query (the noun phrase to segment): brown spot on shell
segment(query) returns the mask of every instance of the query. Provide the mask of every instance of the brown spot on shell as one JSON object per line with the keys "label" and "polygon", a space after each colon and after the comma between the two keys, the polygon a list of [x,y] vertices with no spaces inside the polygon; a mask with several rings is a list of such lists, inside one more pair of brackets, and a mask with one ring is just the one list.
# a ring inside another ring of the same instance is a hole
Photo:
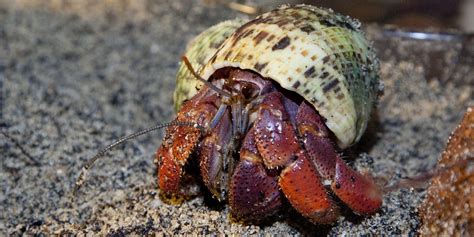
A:
{"label": "brown spot on shell", "polygon": [[325,63],[329,62],[330,58],[329,54],[328,56],[325,56],[322,60],[323,64],[327,64]]}
{"label": "brown spot on shell", "polygon": [[295,89],[296,89],[302,84],[298,81],[297,81],[291,86]]}
{"label": "brown spot on shell", "polygon": [[281,27],[290,23],[290,19],[284,18],[274,23],[277,25],[280,27]]}
{"label": "brown spot on shell", "polygon": [[312,57],[311,55],[311,60],[314,61],[318,58],[316,57],[318,56],[314,55]]}
{"label": "brown spot on shell", "polygon": [[255,44],[259,45],[257,44],[261,43],[259,42],[268,36],[269,34],[269,33],[265,31],[262,31],[258,33],[254,38]]}
{"label": "brown spot on shell", "polygon": [[320,78],[322,79],[326,79],[329,75],[329,73],[325,71],[321,74]]}
{"label": "brown spot on shell", "polygon": [[258,20],[262,20],[257,18],[257,19],[248,22],[244,24],[240,27],[234,32],[234,37],[233,35],[234,40],[233,45],[235,45],[236,41],[241,37],[242,37],[243,34],[248,33],[247,28],[252,25],[256,23]]}
{"label": "brown spot on shell", "polygon": [[283,38],[277,43],[272,47],[272,51],[279,50],[281,50],[287,47],[291,42],[290,38],[287,36],[286,36]]}
{"label": "brown spot on shell", "polygon": [[297,11],[293,11],[291,14],[292,17],[297,18],[297,19],[302,17],[302,15]]}
{"label": "brown spot on shell", "polygon": [[342,94],[339,94],[335,97],[339,100],[341,100],[345,98],[344,94],[340,93]]}
{"label": "brown spot on shell", "polygon": [[301,55],[305,57],[308,55],[308,51],[307,50],[303,50],[302,52],[301,50]]}
{"label": "brown spot on shell", "polygon": [[264,68],[266,67],[268,63],[262,63],[264,64],[256,63],[254,66],[255,69],[259,72]]}
{"label": "brown spot on shell", "polygon": [[260,20],[258,17],[257,19],[248,22],[244,24],[235,31],[232,37],[233,38],[232,45],[233,46],[235,46],[237,42],[238,42],[240,38],[245,37],[253,33],[254,31],[254,29],[247,30],[249,29],[246,29]]}
{"label": "brown spot on shell", "polygon": [[228,51],[224,57],[225,61],[226,60],[231,56],[229,55],[233,52],[231,51],[229,51],[229,53]]}
{"label": "brown spot on shell", "polygon": [[268,42],[271,42],[275,37],[275,35],[270,35],[267,39]]}
{"label": "brown spot on shell", "polygon": [[252,34],[253,34],[254,30],[255,29],[251,29],[245,32],[245,33],[240,36],[243,38],[247,37]]}
{"label": "brown spot on shell", "polygon": [[217,57],[215,54],[211,59],[211,63],[215,63],[215,62],[217,58]]}
{"label": "brown spot on shell", "polygon": [[239,53],[232,59],[239,62],[240,60],[241,62],[244,57],[244,54],[243,56],[242,51],[237,52]]}
{"label": "brown spot on shell", "polygon": [[328,84],[323,87],[323,93],[325,93],[332,89],[333,88],[337,85],[339,84],[339,80],[336,79],[332,81]]}
{"label": "brown spot on shell", "polygon": [[304,76],[307,78],[312,76],[315,72],[315,67],[313,66],[312,65],[309,69],[304,72]]}
{"label": "brown spot on shell", "polygon": [[330,27],[337,26],[337,25],[333,20],[328,18],[329,19],[322,19],[318,22],[322,25],[327,26],[325,27]]}
{"label": "brown spot on shell", "polygon": [[313,31],[315,31],[315,29],[310,25],[306,25],[300,28],[300,30],[302,30],[304,32],[309,33]]}

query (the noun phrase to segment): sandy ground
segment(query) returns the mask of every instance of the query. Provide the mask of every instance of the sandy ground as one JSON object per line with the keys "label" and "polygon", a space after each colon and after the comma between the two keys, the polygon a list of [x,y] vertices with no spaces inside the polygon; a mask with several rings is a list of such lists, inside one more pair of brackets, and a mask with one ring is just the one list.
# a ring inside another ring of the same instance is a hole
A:
{"label": "sandy ground", "polygon": [[[118,137],[159,122],[169,121],[173,116],[171,95],[178,63],[187,41],[207,27],[220,21],[242,15],[220,5],[205,5],[200,1],[124,1],[85,1],[80,4],[67,1],[46,1],[40,4],[35,1],[0,2],[0,125],[3,132],[22,146],[24,151],[4,135],[0,133],[0,206],[0,235],[86,233],[92,235],[150,234],[157,231],[163,234],[218,233],[307,235],[366,234],[414,234],[421,225],[416,210],[424,195],[424,190],[402,190],[385,195],[383,208],[374,216],[358,217],[348,211],[333,226],[314,226],[290,210],[260,225],[246,225],[229,221],[227,207],[203,195],[177,206],[165,204],[158,197],[153,159],[155,150],[160,144],[162,133],[153,133],[112,151],[94,166],[85,185],[73,200],[68,196],[84,162],[102,147]],[[394,31],[381,32],[379,27],[370,27],[368,31],[382,58],[382,77],[385,84],[385,91],[367,133],[348,159],[358,169],[368,169],[375,176],[395,181],[433,168],[445,145],[450,132],[454,129],[468,105],[474,103],[472,93],[474,78],[469,67],[474,64],[473,37],[464,39],[452,38],[436,41],[417,41],[404,38]]]}

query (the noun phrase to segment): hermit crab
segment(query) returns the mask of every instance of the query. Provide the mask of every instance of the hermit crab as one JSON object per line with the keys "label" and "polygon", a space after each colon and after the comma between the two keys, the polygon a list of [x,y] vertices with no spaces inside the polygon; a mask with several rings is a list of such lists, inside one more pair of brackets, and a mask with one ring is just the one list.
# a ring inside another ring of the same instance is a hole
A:
{"label": "hermit crab", "polygon": [[358,142],[365,130],[372,110],[381,90],[378,73],[379,64],[371,44],[365,38],[358,21],[326,9],[305,5],[280,7],[245,23],[241,20],[226,21],[210,28],[199,35],[189,44],[178,73],[176,90],[174,96],[177,115],[174,121],[152,127],[122,138],[102,150],[85,165],[74,190],[78,189],[84,180],[86,172],[101,155],[122,142],[156,129],[167,127],[166,133],[156,155],[159,188],[164,197],[177,197],[190,196],[196,193],[192,180],[201,181],[215,199],[229,202],[232,216],[238,219],[258,221],[274,214],[287,202],[297,211],[314,223],[333,223],[339,215],[338,199],[356,213],[366,215],[376,212],[382,204],[382,192],[372,179],[353,170],[341,158],[340,151]]}
{"label": "hermit crab", "polygon": [[355,212],[361,214],[372,214],[380,208],[383,194],[372,179],[356,172],[342,161],[339,151],[352,145],[360,139],[366,128],[370,114],[381,88],[378,73],[378,61],[371,46],[362,33],[358,21],[326,9],[305,5],[280,7],[244,24],[239,20],[224,22],[210,28],[195,38],[188,47],[184,61],[179,70],[177,78],[177,88],[174,95],[177,112],[176,123],[192,122],[197,126],[184,126],[177,124],[168,127],[165,136],[156,156],[159,188],[165,194],[177,196],[191,194],[187,184],[187,165],[199,166],[199,177],[213,196],[220,201],[228,200],[232,215],[237,218],[258,220],[277,212],[285,199],[300,213],[315,223],[331,223],[337,219],[339,208],[332,199],[339,199]]}

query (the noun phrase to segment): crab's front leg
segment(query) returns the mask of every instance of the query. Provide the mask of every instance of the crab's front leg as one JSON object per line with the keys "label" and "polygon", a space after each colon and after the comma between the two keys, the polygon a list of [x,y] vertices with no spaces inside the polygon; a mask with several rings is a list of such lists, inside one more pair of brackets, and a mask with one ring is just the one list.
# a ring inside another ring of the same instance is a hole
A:
{"label": "crab's front leg", "polygon": [[[167,130],[161,146],[157,151],[158,175],[158,181],[160,190],[165,194],[179,195],[190,195],[190,190],[182,186],[182,180],[184,173],[183,169],[189,158],[196,148],[203,134],[200,128],[184,126],[170,126]],[[185,103],[182,108],[178,113],[175,121],[194,122],[203,127],[208,127],[215,115],[220,101],[219,97],[211,90],[207,88],[203,88],[195,97]]]}
{"label": "crab's front leg", "polygon": [[360,174],[347,166],[340,156],[335,150],[332,142],[329,137],[329,132],[319,116],[310,106],[303,102],[298,109],[298,113],[296,118],[299,131],[303,139],[304,146],[312,161],[322,178],[329,182],[334,193],[355,212],[361,214],[371,214],[376,212],[380,207],[382,203],[382,193],[380,189],[371,178]]}
{"label": "crab's front leg", "polygon": [[229,174],[233,172],[234,160],[233,155],[232,128],[229,107],[222,104],[213,120],[210,132],[207,134],[199,145],[197,154],[199,159],[201,176],[202,176],[204,183],[213,196],[220,201],[225,200],[228,188],[229,180]]}

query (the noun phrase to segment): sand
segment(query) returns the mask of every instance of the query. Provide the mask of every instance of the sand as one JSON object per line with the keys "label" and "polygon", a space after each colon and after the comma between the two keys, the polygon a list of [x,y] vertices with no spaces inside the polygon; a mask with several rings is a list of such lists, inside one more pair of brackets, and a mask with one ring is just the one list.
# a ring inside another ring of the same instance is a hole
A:
{"label": "sand", "polygon": [[[416,211],[425,194],[424,189],[404,189],[386,195],[382,209],[374,216],[360,217],[348,211],[332,226],[313,225],[290,209],[260,225],[234,223],[228,218],[229,210],[226,205],[217,203],[206,196],[200,196],[177,206],[163,203],[158,196],[153,158],[162,137],[162,132],[150,134],[115,149],[93,167],[84,186],[73,200],[69,194],[83,164],[101,148],[116,138],[156,123],[170,121],[174,114],[171,95],[179,59],[188,41],[202,30],[220,21],[243,15],[220,5],[206,5],[199,1],[144,1],[84,1],[80,3],[65,1],[32,1],[0,2],[0,125],[3,133],[0,137],[0,206],[0,235],[53,234],[121,235],[126,234],[246,234],[250,235],[273,234],[297,235],[382,234],[415,234],[421,224]],[[412,40],[395,31],[388,31],[371,25],[367,30],[381,57],[381,75],[385,85],[385,92],[367,132],[360,144],[347,153],[348,162],[359,170],[366,170],[374,176],[395,182],[401,178],[416,175],[433,168],[446,144],[449,135],[459,122],[467,106],[474,103],[472,92],[474,80],[470,66],[474,65],[473,37],[461,37],[457,32],[436,40]]]}

